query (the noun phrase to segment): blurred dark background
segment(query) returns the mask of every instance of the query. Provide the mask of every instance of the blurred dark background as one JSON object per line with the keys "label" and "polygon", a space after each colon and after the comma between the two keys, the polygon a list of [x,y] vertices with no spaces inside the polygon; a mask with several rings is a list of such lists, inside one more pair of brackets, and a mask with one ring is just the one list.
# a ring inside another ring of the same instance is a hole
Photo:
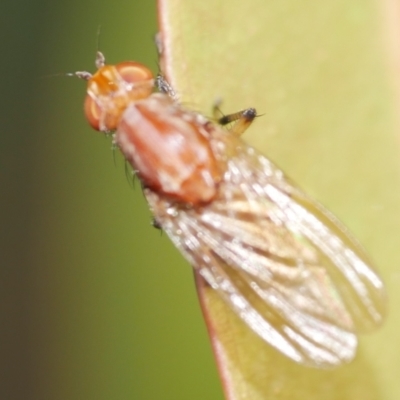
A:
{"label": "blurred dark background", "polygon": [[111,64],[133,58],[157,70],[157,57],[152,37],[157,31],[156,4],[152,1],[95,1],[3,0],[0,5],[1,25],[1,112],[0,179],[1,183],[0,294],[0,399],[58,400],[77,399],[189,399],[222,398],[221,391],[192,279],[192,271],[165,236],[150,227],[150,216],[138,185],[132,189],[125,174],[124,162],[118,154],[114,163],[110,141],[88,127],[82,112],[85,83],[77,79],[65,77],[64,73],[79,70],[93,70],[98,28],[101,24],[99,46]]}

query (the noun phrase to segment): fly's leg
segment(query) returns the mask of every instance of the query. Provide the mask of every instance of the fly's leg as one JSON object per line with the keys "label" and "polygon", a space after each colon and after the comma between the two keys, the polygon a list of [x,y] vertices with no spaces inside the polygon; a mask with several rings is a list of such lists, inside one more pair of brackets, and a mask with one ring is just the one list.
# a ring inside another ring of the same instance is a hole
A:
{"label": "fly's leg", "polygon": [[[172,87],[161,73],[158,74],[155,80],[155,84],[158,90],[162,93],[167,95],[176,102],[178,102],[178,98],[176,93]],[[164,72],[164,65],[163,44],[162,35],[159,31],[155,36],[154,40],[156,45],[159,58],[159,69]]]}
{"label": "fly's leg", "polygon": [[[162,73],[158,73],[158,74],[155,80],[155,84],[158,90],[162,93],[166,94],[175,101],[178,102],[178,99],[176,93],[172,87],[165,78]],[[156,45],[159,58],[159,68],[162,72],[164,69],[164,65],[163,44],[162,35],[160,31],[155,35],[154,40]]]}
{"label": "fly's leg", "polygon": [[[240,136],[244,133],[254,120],[257,116],[256,108],[249,108],[227,115],[223,115],[219,108],[220,100],[214,104],[213,109],[213,115],[214,117],[220,125],[225,125],[233,123],[229,130],[230,133],[236,136]],[[222,118],[217,116],[222,114]]]}
{"label": "fly's leg", "polygon": [[159,58],[163,56],[163,47],[162,36],[161,32],[157,32],[154,37],[154,41],[156,45],[158,56]]}
{"label": "fly's leg", "polygon": [[161,231],[162,233],[162,226],[158,220],[154,217],[153,218],[151,222],[151,225],[156,229]]}
{"label": "fly's leg", "polygon": [[175,101],[177,101],[177,97],[176,93],[173,89],[172,87],[161,74],[158,74],[155,82],[156,86],[160,92],[166,94],[170,97]]}

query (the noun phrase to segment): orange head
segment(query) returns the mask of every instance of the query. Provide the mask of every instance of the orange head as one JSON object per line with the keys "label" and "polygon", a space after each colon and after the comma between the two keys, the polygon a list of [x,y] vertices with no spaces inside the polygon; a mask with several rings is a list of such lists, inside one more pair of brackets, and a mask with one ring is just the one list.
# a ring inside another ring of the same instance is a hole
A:
{"label": "orange head", "polygon": [[146,67],[139,63],[128,61],[120,63],[116,65],[105,65],[102,53],[98,52],[96,60],[96,65],[98,69],[93,75],[87,72],[76,72],[75,75],[88,81],[87,92],[84,105],[85,115],[91,126],[97,130],[106,132],[115,130],[124,111],[129,103],[148,97],[153,92],[154,84],[154,78],[152,72]]}

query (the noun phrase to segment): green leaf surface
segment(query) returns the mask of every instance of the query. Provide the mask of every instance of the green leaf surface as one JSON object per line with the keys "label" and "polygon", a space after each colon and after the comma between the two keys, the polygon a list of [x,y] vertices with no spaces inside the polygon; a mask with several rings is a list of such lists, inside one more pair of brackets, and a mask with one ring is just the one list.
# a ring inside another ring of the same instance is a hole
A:
{"label": "green leaf surface", "polygon": [[270,157],[307,192],[336,214],[351,230],[374,260],[387,285],[391,311],[384,327],[375,333],[361,338],[357,357],[351,364],[328,371],[315,370],[294,364],[268,346],[253,333],[226,307],[212,290],[199,283],[199,291],[227,399],[398,399],[400,395],[398,375],[400,364],[400,344],[398,337],[400,318],[394,307],[400,300],[399,249],[400,201],[399,122],[399,43],[400,8],[394,1],[328,0],[323,2],[286,0],[278,1],[254,0],[242,1],[220,0],[193,2],[178,0],[159,0],[159,15],[163,55],[160,65],[184,104],[209,116],[215,98],[223,98],[223,111],[229,113],[248,107],[255,107],[261,115],[244,136],[245,140]]}

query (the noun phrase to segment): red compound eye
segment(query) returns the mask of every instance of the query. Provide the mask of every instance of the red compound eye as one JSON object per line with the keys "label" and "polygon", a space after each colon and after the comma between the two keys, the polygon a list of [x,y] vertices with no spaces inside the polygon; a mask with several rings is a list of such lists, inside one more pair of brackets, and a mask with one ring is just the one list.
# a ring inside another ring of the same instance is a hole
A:
{"label": "red compound eye", "polygon": [[88,94],[85,98],[84,105],[84,113],[90,125],[96,130],[101,130],[100,127],[100,116],[102,112],[102,111],[100,107],[93,98],[89,95]]}
{"label": "red compound eye", "polygon": [[117,64],[115,67],[120,75],[126,82],[131,83],[136,83],[149,81],[153,79],[153,74],[148,68],[141,64],[136,62],[127,61]]}

